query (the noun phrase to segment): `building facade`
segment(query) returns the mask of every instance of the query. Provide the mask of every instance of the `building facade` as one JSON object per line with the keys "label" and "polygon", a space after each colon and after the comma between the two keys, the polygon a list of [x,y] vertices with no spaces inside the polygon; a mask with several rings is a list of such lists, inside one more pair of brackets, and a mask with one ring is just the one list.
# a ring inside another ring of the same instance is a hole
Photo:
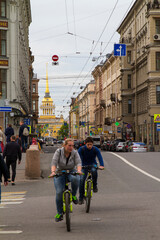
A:
{"label": "building facade", "polygon": [[58,138],[58,133],[60,129],[64,122],[64,119],[62,114],[60,117],[56,117],[55,114],[55,104],[53,103],[53,99],[51,98],[49,89],[48,80],[48,73],[47,71],[46,82],[46,89],[44,98],[42,99],[42,103],[40,107],[40,108],[42,112],[39,117],[38,122],[38,123],[44,130],[42,136],[45,137],[49,137]]}
{"label": "building facade", "polygon": [[29,96],[29,91],[30,83],[32,76],[33,72],[32,67],[33,58],[31,55],[29,48],[29,28],[31,21],[31,13],[30,0],[20,1],[22,0],[0,0],[0,102],[1,106],[8,106],[12,107],[12,113],[1,113],[0,118],[0,123],[5,129],[7,123],[11,123],[16,131],[18,131],[20,118],[29,115],[31,110],[31,100]]}
{"label": "building facade", "polygon": [[122,113],[124,125],[124,129],[126,133],[127,138],[133,137],[134,140],[146,142],[149,145],[154,146],[155,150],[159,149],[160,140],[159,133],[156,129],[156,123],[154,123],[154,114],[160,114],[160,102],[159,98],[160,86],[160,18],[160,2],[155,0],[146,2],[145,0],[137,0],[117,30],[120,35],[120,43],[125,43],[127,46],[127,57],[121,58],[121,71],[122,87],[121,91],[122,99]]}
{"label": "building facade", "polygon": [[39,102],[38,87],[39,79],[37,79],[37,75],[35,73],[32,80],[32,95],[31,100],[32,98],[32,115],[33,117],[32,116],[33,125],[32,123],[34,130],[37,123],[38,123],[39,113]]}

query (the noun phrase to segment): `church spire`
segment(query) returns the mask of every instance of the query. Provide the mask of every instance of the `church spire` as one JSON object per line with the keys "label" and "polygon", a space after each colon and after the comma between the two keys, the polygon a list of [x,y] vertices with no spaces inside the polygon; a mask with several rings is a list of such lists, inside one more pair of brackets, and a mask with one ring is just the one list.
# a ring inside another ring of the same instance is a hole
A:
{"label": "church spire", "polygon": [[46,98],[50,97],[49,87],[48,80],[48,63],[46,63],[46,87],[45,96]]}

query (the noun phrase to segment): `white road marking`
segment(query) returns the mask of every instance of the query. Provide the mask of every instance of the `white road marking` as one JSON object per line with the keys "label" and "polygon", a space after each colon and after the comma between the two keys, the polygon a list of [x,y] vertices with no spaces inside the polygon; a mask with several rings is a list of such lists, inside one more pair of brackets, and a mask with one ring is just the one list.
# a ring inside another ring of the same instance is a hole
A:
{"label": "white road marking", "polygon": [[0,229],[0,234],[19,234],[23,232],[18,230],[12,231],[1,231]]}
{"label": "white road marking", "polygon": [[115,153],[109,153],[112,154],[119,158],[124,162],[138,171],[147,176],[159,182],[160,182],[160,178],[158,178],[141,169],[132,164],[123,157],[122,157]]}
{"label": "white road marking", "polygon": [[5,202],[1,201],[1,203],[6,205],[7,204],[15,204],[13,205],[18,204],[22,204],[24,202]]}
{"label": "white road marking", "polygon": [[18,198],[12,199],[8,198],[4,199],[2,197],[2,202],[11,201],[18,201],[16,200],[21,201],[25,200],[25,198],[20,198],[16,199]]}

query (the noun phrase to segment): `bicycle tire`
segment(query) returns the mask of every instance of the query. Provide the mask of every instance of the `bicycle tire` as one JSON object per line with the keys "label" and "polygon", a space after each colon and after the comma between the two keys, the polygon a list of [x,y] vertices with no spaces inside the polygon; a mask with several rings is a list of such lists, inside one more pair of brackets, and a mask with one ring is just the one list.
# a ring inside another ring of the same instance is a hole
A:
{"label": "bicycle tire", "polygon": [[69,232],[71,230],[70,223],[70,195],[67,191],[65,194],[65,198],[66,212],[66,223],[67,231]]}
{"label": "bicycle tire", "polygon": [[88,181],[87,184],[87,190],[86,203],[85,207],[86,213],[89,213],[91,201],[91,181]]}

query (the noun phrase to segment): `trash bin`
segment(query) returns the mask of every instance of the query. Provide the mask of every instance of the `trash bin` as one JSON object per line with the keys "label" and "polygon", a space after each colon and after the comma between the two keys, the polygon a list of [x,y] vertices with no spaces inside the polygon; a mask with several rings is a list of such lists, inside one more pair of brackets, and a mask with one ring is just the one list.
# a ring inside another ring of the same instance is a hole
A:
{"label": "trash bin", "polygon": [[26,151],[26,155],[25,170],[25,174],[26,178],[35,179],[40,178],[41,173],[40,168],[40,153],[38,149],[38,145],[31,145],[29,149]]}

